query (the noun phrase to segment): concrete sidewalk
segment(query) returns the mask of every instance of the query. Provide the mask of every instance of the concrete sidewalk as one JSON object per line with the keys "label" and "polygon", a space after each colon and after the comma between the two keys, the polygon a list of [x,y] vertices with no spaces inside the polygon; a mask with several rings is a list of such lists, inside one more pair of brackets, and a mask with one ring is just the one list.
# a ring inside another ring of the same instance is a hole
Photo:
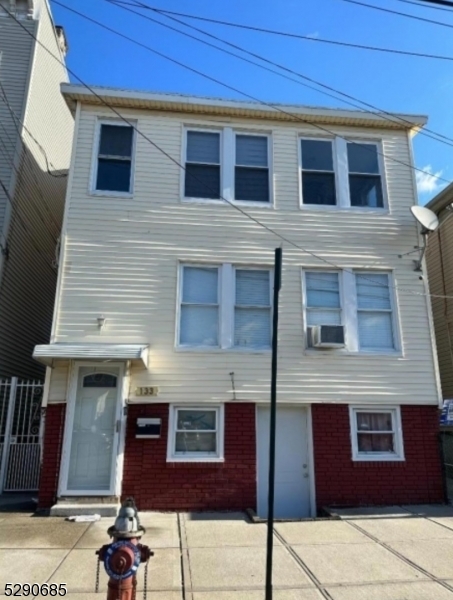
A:
{"label": "concrete sidewalk", "polygon": [[[393,507],[382,510],[341,511],[339,520],[277,523],[275,527],[274,576],[275,600],[453,600],[453,507]],[[244,514],[183,514],[141,513],[142,524],[148,529],[143,541],[156,552],[149,565],[148,600],[263,600],[264,594],[266,524],[251,524]],[[107,577],[101,567],[101,594],[94,594],[96,563],[95,550],[108,541],[106,530],[112,523],[109,518],[92,524],[71,523],[59,518],[37,517],[28,513],[1,512],[0,517],[0,600],[6,583],[67,583],[68,600],[97,600],[105,596]],[[144,570],[140,567],[137,600],[141,599]]]}

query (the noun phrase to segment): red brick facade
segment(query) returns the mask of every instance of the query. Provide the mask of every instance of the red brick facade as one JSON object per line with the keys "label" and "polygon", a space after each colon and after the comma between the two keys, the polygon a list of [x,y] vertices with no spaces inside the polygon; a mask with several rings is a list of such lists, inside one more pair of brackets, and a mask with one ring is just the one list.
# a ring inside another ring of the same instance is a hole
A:
{"label": "red brick facade", "polygon": [[63,436],[66,408],[66,404],[49,404],[46,410],[42,464],[40,477],[39,500],[38,508],[49,508],[54,504],[57,496],[58,482]]}
{"label": "red brick facade", "polygon": [[[123,487],[123,497],[133,496],[140,510],[243,510],[247,508],[256,508],[256,468],[255,403],[225,403],[225,431],[224,435],[225,453],[225,463],[170,463],[166,461],[169,408],[169,404],[137,405],[129,405],[128,412]],[[143,417],[156,417],[162,419],[162,436],[157,439],[135,439],[135,423],[138,416]]]}
{"label": "red brick facade", "polygon": [[438,409],[434,406],[401,406],[401,412],[405,460],[401,462],[353,462],[351,456],[349,409],[347,405],[315,405],[312,409],[316,491],[317,506],[344,506],[428,503],[444,502],[444,496],[438,437],[439,425]]}

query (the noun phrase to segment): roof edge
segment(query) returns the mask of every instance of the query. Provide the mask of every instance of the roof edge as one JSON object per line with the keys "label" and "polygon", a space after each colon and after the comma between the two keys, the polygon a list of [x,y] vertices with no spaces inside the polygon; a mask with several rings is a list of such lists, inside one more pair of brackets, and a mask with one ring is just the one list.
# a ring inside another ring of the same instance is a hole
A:
{"label": "roof edge", "polygon": [[443,210],[453,203],[453,183],[451,183],[440,192],[431,200],[425,206],[438,215]]}
{"label": "roof edge", "polygon": [[175,94],[130,90],[92,86],[92,92],[82,85],[62,83],[61,90],[69,107],[74,111],[77,101],[93,105],[102,105],[102,101],[97,96],[117,107],[141,109],[166,110],[173,112],[207,113],[213,114],[277,120],[295,122],[298,116],[304,116],[307,122],[326,122],[338,124],[348,124],[352,120],[356,123],[366,126],[417,131],[427,123],[427,117],[423,115],[411,115],[399,113],[390,113],[368,112],[356,110],[325,108],[301,105],[270,103],[263,103]]}

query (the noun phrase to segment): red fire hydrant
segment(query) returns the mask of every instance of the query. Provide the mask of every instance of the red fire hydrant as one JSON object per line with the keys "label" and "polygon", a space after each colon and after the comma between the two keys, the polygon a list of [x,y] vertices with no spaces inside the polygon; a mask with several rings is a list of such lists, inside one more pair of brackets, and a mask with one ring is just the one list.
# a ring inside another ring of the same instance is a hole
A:
{"label": "red fire hydrant", "polygon": [[144,596],[146,600],[147,572],[149,558],[155,554],[148,547],[138,542],[146,530],[139,524],[138,512],[133,499],[129,498],[122,504],[114,525],[108,529],[107,533],[113,540],[111,544],[105,545],[95,553],[98,555],[98,567],[96,581],[96,592],[98,592],[99,582],[99,570],[100,562],[104,562],[104,568],[109,576],[107,600],[135,600],[136,594],[136,574],[140,563],[145,563],[145,577]]}

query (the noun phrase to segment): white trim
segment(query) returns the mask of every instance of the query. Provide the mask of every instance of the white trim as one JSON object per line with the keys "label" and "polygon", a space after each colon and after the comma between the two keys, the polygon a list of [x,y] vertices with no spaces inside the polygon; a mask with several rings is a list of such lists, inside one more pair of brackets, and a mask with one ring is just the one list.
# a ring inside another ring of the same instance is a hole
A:
{"label": "white trim", "polygon": [[[200,404],[196,405],[188,404],[169,404],[169,413],[167,443],[167,453],[166,462],[182,462],[221,463],[225,461],[224,452],[224,441],[225,417],[224,404]],[[182,455],[177,455],[174,449],[176,437],[175,436],[176,415],[178,410],[202,410],[200,411],[212,410],[216,410],[216,440],[217,450],[216,454],[199,452],[189,453]]]}
{"label": "white trim", "polygon": [[[136,155],[137,133],[136,129],[137,123],[137,119],[129,119],[125,122],[119,119],[103,117],[98,117],[96,120],[92,152],[91,167],[90,173],[88,195],[93,196],[101,196],[127,198],[132,198],[134,194],[135,180],[135,167]],[[109,125],[121,127],[127,127],[132,128],[131,168],[129,187],[129,191],[101,190],[96,189],[101,129],[102,125]]]}
{"label": "white trim", "polygon": [[[70,454],[71,448],[73,423],[75,410],[75,405],[78,385],[79,371],[80,367],[91,367],[94,369],[102,369],[102,363],[91,361],[73,361],[70,366],[68,381],[68,393],[67,398],[65,423],[60,468],[60,473],[58,491],[58,496],[104,496],[119,495],[118,482],[121,482],[119,467],[119,456],[120,448],[119,437],[119,432],[115,430],[113,441],[113,448],[116,448],[116,456],[113,454],[112,465],[112,469],[109,490],[69,490],[67,486],[68,482]],[[124,420],[123,407],[125,404],[123,380],[124,376],[124,364],[119,363],[114,365],[114,368],[118,368],[118,389],[116,421],[120,420],[122,424],[121,429],[124,429]],[[107,369],[112,368],[112,366],[108,366]]]}
{"label": "white trim", "polygon": [[222,280],[219,317],[220,315],[220,346],[222,350],[228,349],[234,347],[234,303],[236,283],[235,268],[232,264],[227,263],[222,266],[221,272]]}
{"label": "white trim", "polygon": [[60,248],[57,279],[55,299],[51,332],[50,339],[50,343],[54,343],[56,339],[57,326],[59,317],[60,306],[62,297],[62,291],[63,277],[66,255],[66,233],[68,228],[69,214],[73,184],[78,143],[81,108],[80,102],[77,102],[75,116],[73,140],[66,193],[65,198],[64,210],[60,240]]}
{"label": "white trim", "polygon": [[[403,437],[400,406],[392,405],[386,406],[378,405],[380,406],[353,405],[349,404],[350,433],[351,437],[352,460],[356,462],[400,462],[405,461]],[[392,417],[392,430],[394,437],[394,445],[395,453],[373,452],[368,454],[359,452],[358,447],[358,433],[356,425],[356,414],[361,412],[372,413],[381,413],[385,414],[390,413]]]}
{"label": "white trim", "polygon": [[310,509],[311,517],[313,518],[317,517],[316,495],[315,464],[314,453],[313,432],[312,409],[312,405],[308,404],[306,407],[307,423],[306,427],[307,433],[307,437],[308,457],[307,457],[309,469],[309,478],[310,500]]}

